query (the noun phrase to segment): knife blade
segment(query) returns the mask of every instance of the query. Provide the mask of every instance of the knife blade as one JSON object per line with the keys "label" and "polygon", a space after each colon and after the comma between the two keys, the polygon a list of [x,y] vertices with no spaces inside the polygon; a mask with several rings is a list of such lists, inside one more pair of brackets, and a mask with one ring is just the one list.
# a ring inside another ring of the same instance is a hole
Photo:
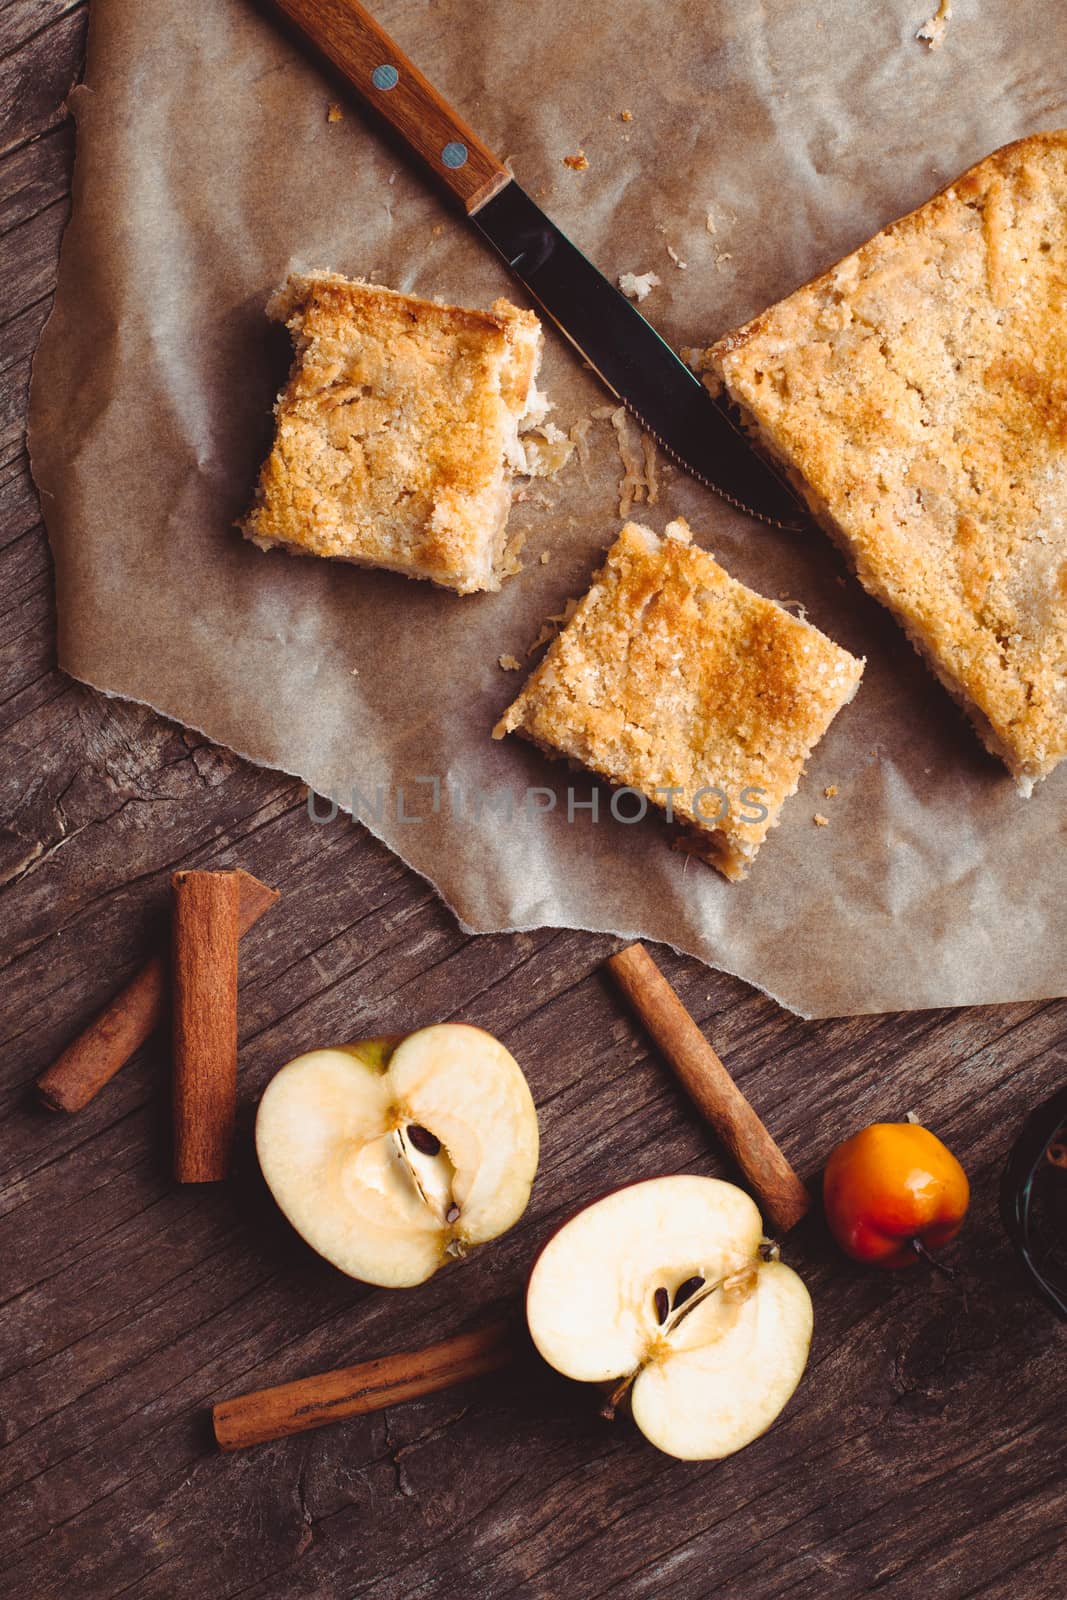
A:
{"label": "knife blade", "polygon": [[608,387],[667,452],[693,476],[733,504],[778,527],[798,532],[804,523],[794,494],[751,448],[741,428],[631,302],[567,238],[513,179],[471,214],[470,220],[502,257],[517,278]]}
{"label": "knife blade", "polygon": [[281,10],[464,205],[467,215],[553,322],[646,431],[687,471],[727,500],[762,521],[794,532],[806,527],[807,520],[790,488],[753,449],[725,405],[715,399],[642,315],[545,215],[504,166],[452,109],[357,0],[275,0]]}

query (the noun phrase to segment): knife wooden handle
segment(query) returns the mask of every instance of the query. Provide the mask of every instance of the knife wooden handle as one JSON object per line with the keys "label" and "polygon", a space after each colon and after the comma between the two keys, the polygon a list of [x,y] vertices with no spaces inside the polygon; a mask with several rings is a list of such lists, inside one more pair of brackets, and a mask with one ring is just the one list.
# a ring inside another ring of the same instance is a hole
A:
{"label": "knife wooden handle", "polygon": [[511,179],[511,174],[452,109],[357,0],[276,0],[276,4],[337,68],[460,201],[471,215]]}

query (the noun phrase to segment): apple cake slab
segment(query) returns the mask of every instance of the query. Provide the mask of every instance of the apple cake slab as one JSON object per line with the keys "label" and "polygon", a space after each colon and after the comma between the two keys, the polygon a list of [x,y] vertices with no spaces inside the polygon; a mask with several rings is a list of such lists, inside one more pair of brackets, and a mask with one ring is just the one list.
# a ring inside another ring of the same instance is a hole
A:
{"label": "apple cake slab", "polygon": [[669,525],[663,538],[635,523],[625,525],[583,600],[495,728],[494,738],[516,730],[553,756],[568,758],[642,797],[679,826],[678,845],[705,859],[732,881],[745,877],[761,844],[780,818],[782,803],[795,791],[811,750],[858,687],[864,664],[806,622],[731,578],[709,553],[693,545],[688,527],[681,519]]}
{"label": "apple cake slab", "polygon": [[844,550],[864,588],[889,608],[940,681],[963,705],[988,749],[1004,761],[1024,796],[1067,755],[1067,130],[1034,135],[993,153],[924,204],[749,323],[717,340],[703,355],[710,387],[724,386],[757,443],[789,476],[820,523]]}
{"label": "apple cake slab", "polygon": [[444,305],[329,273],[293,275],[268,304],[268,315],[287,324],[296,345],[292,373],[275,406],[276,435],[242,531],[256,544],[383,567],[464,593],[500,589],[501,578],[519,569],[508,553],[506,529],[515,474],[528,471],[518,427],[539,422],[547,405],[535,387],[543,339],[537,316],[499,299],[490,312]]}

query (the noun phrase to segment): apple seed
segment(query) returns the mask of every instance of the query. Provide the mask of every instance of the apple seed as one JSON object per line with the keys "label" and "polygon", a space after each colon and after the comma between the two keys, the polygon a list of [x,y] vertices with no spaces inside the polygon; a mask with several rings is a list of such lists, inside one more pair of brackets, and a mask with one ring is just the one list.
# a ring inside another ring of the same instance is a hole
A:
{"label": "apple seed", "polygon": [[432,1132],[417,1124],[409,1124],[406,1131],[409,1140],[413,1147],[421,1153],[429,1157],[435,1156],[440,1152],[441,1142]]}
{"label": "apple seed", "polygon": [[[742,1283],[754,1285],[758,1269],[752,1264],[709,1285],[701,1278],[690,1278],[680,1287],[686,1291],[685,1302],[680,1310],[677,1297],[663,1336],[667,1340],[691,1312],[716,1292],[723,1291],[724,1295],[735,1294]],[[660,1358],[654,1347],[650,1347],[644,1358],[628,1373],[622,1377],[601,1408],[600,1415],[608,1421],[614,1420],[619,1406],[629,1393],[633,1384],[647,1366]],[[666,1289],[661,1287],[655,1291],[654,1300],[657,1317],[661,1324],[667,1320],[669,1299]]]}
{"label": "apple seed", "polygon": [[[395,1130],[395,1138],[397,1154],[420,1198],[430,1211],[446,1222],[453,1222],[460,1212],[452,1199],[451,1190],[454,1173],[446,1155],[439,1162],[434,1159],[441,1153],[441,1143],[418,1124],[408,1124]],[[437,1148],[430,1158],[435,1165],[423,1173],[413,1156],[413,1152],[426,1153],[412,1136],[414,1132],[432,1139]],[[447,1169],[447,1174],[441,1170],[443,1164]]]}
{"label": "apple seed", "polygon": [[[702,1276],[693,1276],[683,1282],[677,1290],[674,1297],[673,1306],[675,1310],[693,1295],[696,1291],[702,1287],[705,1281]],[[661,1321],[665,1319],[661,1317]]]}

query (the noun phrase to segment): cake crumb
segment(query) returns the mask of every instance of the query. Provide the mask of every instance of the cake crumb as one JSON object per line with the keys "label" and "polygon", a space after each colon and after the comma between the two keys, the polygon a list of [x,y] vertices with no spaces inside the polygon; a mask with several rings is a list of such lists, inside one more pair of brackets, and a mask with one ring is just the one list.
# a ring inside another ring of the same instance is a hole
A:
{"label": "cake crumb", "polygon": [[579,150],[576,154],[565,156],[562,160],[562,164],[574,171],[583,171],[589,169],[589,163],[584,150]]}
{"label": "cake crumb", "polygon": [[544,644],[555,638],[558,631],[551,623],[546,621],[542,624],[538,634],[526,652],[527,658]]}
{"label": "cake crumb", "polygon": [[667,243],[665,247],[667,254],[676,267],[680,270],[686,270],[688,266],[687,261],[683,260],[671,244]]}
{"label": "cake crumb", "polygon": [[626,123],[629,123],[633,121],[633,114],[632,110],[627,109],[620,112],[620,120]]}
{"label": "cake crumb", "polygon": [[942,47],[949,22],[952,16],[952,0],[940,0],[937,10],[917,31],[915,35],[916,40],[926,43],[930,51],[935,51]]}
{"label": "cake crumb", "polygon": [[525,471],[529,476],[541,478],[554,478],[567,463],[575,450],[575,443],[554,424],[547,421],[537,425],[535,429],[523,435],[521,441],[525,457]]}
{"label": "cake crumb", "polygon": [[708,208],[705,218],[705,227],[708,234],[714,236],[717,230],[712,210]]}
{"label": "cake crumb", "polygon": [[838,792],[838,785],[834,784],[830,784],[824,788],[823,793],[825,798],[833,798],[837,796]]}
{"label": "cake crumb", "polygon": [[571,597],[566,601],[562,612],[550,615],[542,624],[538,634],[526,653],[528,657],[543,645],[555,639],[562,628],[573,618],[579,603],[578,599]]}
{"label": "cake crumb", "polygon": [[547,550],[541,553],[539,559],[541,565],[548,565],[551,559],[551,552]]}
{"label": "cake crumb", "polygon": [[522,563],[520,557],[520,553],[526,541],[527,534],[523,531],[519,531],[509,538],[504,551],[501,564],[501,573],[505,576],[513,576],[522,571]]}
{"label": "cake crumb", "polygon": [[646,433],[642,433],[641,439],[644,462],[644,475],[647,488],[647,498],[650,505],[656,504],[659,497],[659,488],[657,474],[657,467],[656,444],[652,436]]}
{"label": "cake crumb", "polygon": [[620,457],[625,472],[619,484],[620,501],[619,516],[625,519],[635,503],[655,504],[658,498],[658,485],[655,468],[655,446],[650,437],[641,433],[622,405],[610,412],[610,419],[615,430]]}
{"label": "cake crumb", "polygon": [[589,450],[587,438],[592,426],[592,418],[582,418],[575,422],[569,431],[569,437],[575,446],[577,457],[580,465],[584,472],[589,460]]}
{"label": "cake crumb", "polygon": [[824,815],[818,812],[813,815],[813,823],[819,827],[825,827],[829,825],[829,819]]}
{"label": "cake crumb", "polygon": [[726,266],[733,258],[732,254],[728,252],[718,252],[715,256],[715,262],[716,270],[721,272],[725,270]]}
{"label": "cake crumb", "polygon": [[514,656],[510,654],[502,654],[498,659],[498,663],[501,669],[508,671],[517,671],[521,670],[521,662]]}
{"label": "cake crumb", "polygon": [[344,115],[342,107],[337,103],[329,103],[326,116],[327,122],[332,124],[342,122]]}
{"label": "cake crumb", "polygon": [[642,274],[637,274],[630,272],[620,274],[618,278],[618,287],[624,295],[638,302],[643,301],[651,290],[660,285],[661,280],[654,272],[650,271]]}

